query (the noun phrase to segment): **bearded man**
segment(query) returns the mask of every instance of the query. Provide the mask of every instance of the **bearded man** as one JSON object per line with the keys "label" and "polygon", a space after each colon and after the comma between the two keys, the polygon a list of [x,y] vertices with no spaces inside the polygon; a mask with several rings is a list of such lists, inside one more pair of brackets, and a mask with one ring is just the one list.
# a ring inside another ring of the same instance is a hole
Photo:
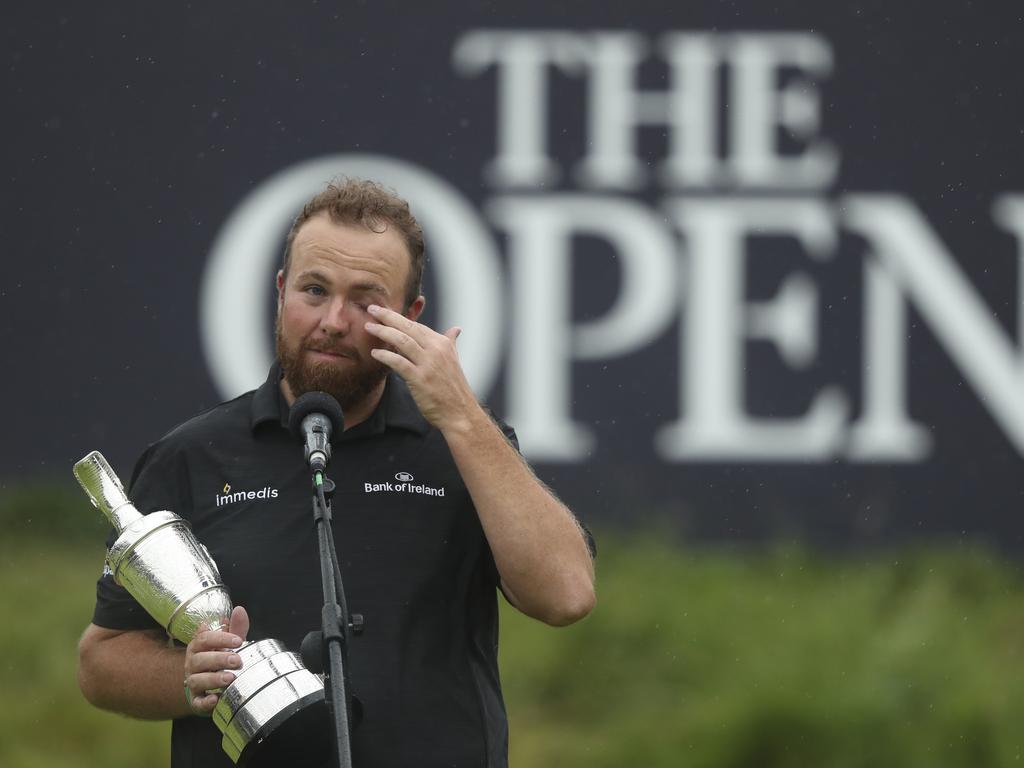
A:
{"label": "bearded man", "polygon": [[135,467],[129,493],[141,512],[169,509],[186,518],[216,561],[236,605],[228,630],[200,632],[186,648],[169,646],[164,632],[107,572],[98,581],[95,614],[80,643],[79,687],[93,705],[144,719],[172,719],[172,767],[231,766],[209,714],[241,665],[236,649],[246,637],[279,639],[296,652],[305,633],[319,626],[322,597],[307,466],[287,429],[289,406],[306,391],[325,391],[343,406],[345,430],[335,441],[330,477],[336,482],[334,528],[348,603],[366,617],[365,631],[349,647],[349,675],[363,708],[363,721],[352,735],[353,765],[366,767],[455,766],[507,766],[507,724],[497,668],[497,591],[525,614],[552,625],[567,625],[586,615],[594,606],[592,540],[569,510],[539,481],[517,452],[514,433],[481,407],[464,377],[456,352],[457,327],[440,334],[418,322],[426,301],[421,293],[424,238],[405,201],[375,183],[351,180],[331,185],[307,203],[291,228],[277,281],[276,362],[263,386],[184,422],[148,448]]}

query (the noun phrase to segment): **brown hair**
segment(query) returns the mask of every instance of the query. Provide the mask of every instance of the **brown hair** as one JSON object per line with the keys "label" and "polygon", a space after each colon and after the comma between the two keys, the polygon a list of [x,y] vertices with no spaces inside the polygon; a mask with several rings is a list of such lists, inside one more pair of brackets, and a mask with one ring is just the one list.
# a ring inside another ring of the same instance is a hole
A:
{"label": "brown hair", "polygon": [[295,219],[287,236],[282,269],[286,277],[289,269],[292,245],[299,230],[310,218],[326,210],[333,221],[345,223],[358,223],[375,232],[382,232],[393,225],[405,243],[410,256],[410,270],[406,287],[405,308],[409,307],[420,294],[424,262],[424,241],[421,227],[410,211],[408,203],[391,190],[373,181],[357,179],[342,178],[328,184],[327,188],[308,201]]}

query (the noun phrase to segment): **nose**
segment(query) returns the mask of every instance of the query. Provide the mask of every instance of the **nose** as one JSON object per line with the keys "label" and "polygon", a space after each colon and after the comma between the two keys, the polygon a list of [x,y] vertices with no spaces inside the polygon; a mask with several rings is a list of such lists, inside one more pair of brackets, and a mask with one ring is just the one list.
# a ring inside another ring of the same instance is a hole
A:
{"label": "nose", "polygon": [[326,306],[320,322],[320,329],[328,335],[337,336],[343,336],[348,334],[352,326],[352,313],[353,305],[340,297],[334,297]]}

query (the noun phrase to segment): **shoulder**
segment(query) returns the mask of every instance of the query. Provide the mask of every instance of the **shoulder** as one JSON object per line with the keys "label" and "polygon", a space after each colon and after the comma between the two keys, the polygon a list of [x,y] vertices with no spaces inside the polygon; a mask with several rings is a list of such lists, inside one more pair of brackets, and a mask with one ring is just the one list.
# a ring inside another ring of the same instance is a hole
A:
{"label": "shoulder", "polygon": [[231,400],[220,403],[199,413],[169,430],[158,442],[171,442],[204,439],[222,430],[227,430],[251,426],[252,402],[255,392],[254,390],[245,393]]}
{"label": "shoulder", "polygon": [[197,414],[172,428],[156,441],[147,446],[137,462],[133,474],[133,484],[143,470],[148,466],[180,463],[189,455],[213,443],[220,442],[230,435],[237,435],[243,430],[251,429],[252,400],[255,392],[250,391],[231,400],[220,403]]}
{"label": "shoulder", "polygon": [[198,441],[205,441],[234,430],[251,428],[252,399],[255,391],[250,391],[231,400],[220,403],[197,414],[172,428],[155,443],[163,445],[185,445]]}

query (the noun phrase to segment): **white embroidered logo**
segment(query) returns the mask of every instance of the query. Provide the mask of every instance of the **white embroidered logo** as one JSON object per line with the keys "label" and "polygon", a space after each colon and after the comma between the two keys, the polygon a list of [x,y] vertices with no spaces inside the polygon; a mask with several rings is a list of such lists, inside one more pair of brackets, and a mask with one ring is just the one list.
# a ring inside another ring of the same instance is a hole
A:
{"label": "white embroidered logo", "polygon": [[445,497],[445,487],[433,487],[421,484],[413,484],[414,477],[410,472],[400,471],[394,475],[396,482],[372,483],[364,483],[365,493],[378,493],[382,492],[407,493],[440,497]]}
{"label": "white embroidered logo", "polygon": [[215,494],[216,506],[218,507],[246,500],[261,500],[277,498],[280,495],[278,489],[266,486],[258,490],[238,491],[232,492],[232,487],[227,483],[224,484],[221,494]]}

